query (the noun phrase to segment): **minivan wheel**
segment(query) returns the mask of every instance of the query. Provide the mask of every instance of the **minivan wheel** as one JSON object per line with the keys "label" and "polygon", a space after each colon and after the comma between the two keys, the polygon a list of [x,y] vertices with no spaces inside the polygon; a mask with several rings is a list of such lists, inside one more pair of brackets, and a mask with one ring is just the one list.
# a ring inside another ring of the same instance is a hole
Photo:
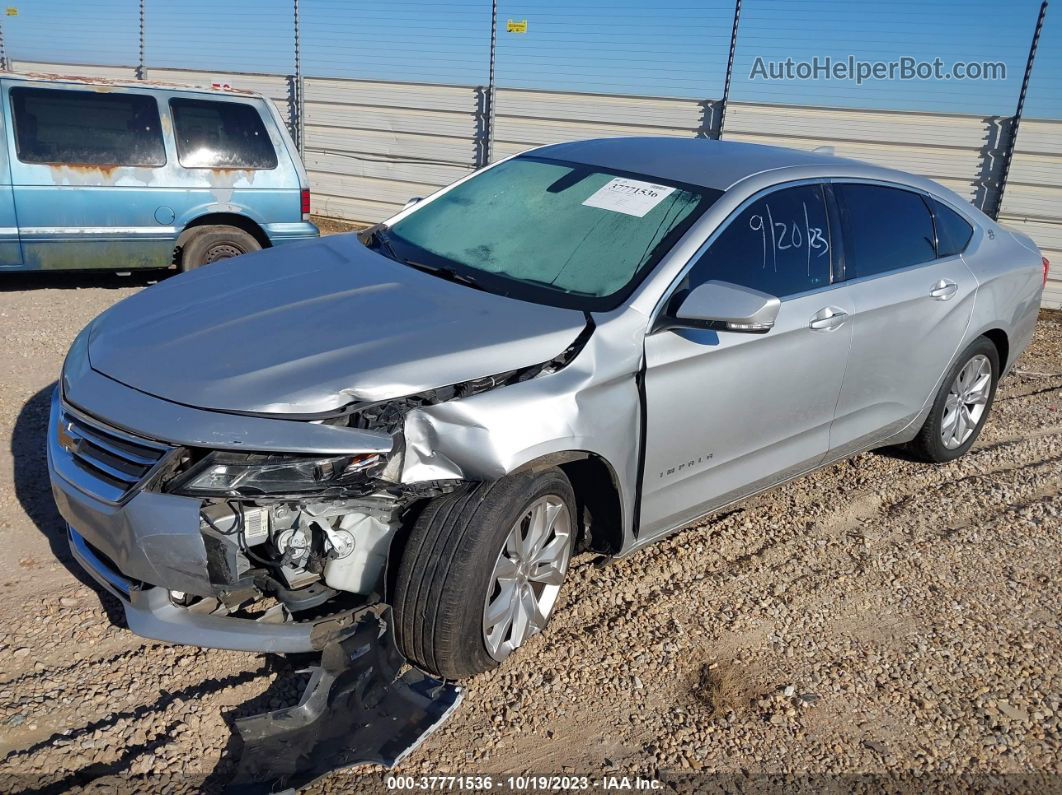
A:
{"label": "minivan wheel", "polygon": [[183,233],[178,243],[178,254],[181,271],[188,271],[212,263],[262,249],[260,243],[246,231],[228,225],[205,225],[192,228]]}
{"label": "minivan wheel", "polygon": [[455,492],[430,501],[414,522],[399,568],[393,602],[396,638],[400,650],[421,668],[447,679],[461,679],[494,668],[525,641],[542,630],[553,611],[568,568],[577,533],[574,493],[566,476],[556,468],[534,473],[523,473]]}
{"label": "minivan wheel", "polygon": [[909,444],[909,449],[922,459],[933,462],[945,462],[953,460],[965,454],[976,440],[989,414],[993,402],[1000,370],[998,351],[992,340],[982,337],[973,342],[959,357],[944,379],[932,408],[919,435]]}

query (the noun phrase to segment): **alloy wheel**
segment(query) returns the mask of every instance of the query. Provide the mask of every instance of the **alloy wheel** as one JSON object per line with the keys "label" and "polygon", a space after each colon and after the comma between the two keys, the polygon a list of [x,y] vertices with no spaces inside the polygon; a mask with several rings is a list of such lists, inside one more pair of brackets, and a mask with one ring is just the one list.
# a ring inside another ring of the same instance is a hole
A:
{"label": "alloy wheel", "polygon": [[976,430],[984,414],[991,391],[992,381],[992,367],[988,358],[981,353],[970,359],[957,375],[951,386],[946,399],[941,424],[941,439],[944,446],[949,449],[955,449],[963,445]]}
{"label": "alloy wheel", "polygon": [[500,662],[530,637],[543,629],[553,609],[569,564],[572,550],[572,523],[567,504],[557,496],[546,495],[533,502],[511,528],[500,551],[493,570],[483,612],[483,637],[487,652]]}

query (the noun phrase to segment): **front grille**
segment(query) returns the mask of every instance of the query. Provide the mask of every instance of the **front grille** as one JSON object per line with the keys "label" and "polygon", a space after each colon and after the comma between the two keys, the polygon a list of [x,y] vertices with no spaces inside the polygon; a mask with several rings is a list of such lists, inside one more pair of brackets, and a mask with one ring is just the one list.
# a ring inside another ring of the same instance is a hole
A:
{"label": "front grille", "polygon": [[58,446],[70,456],[70,461],[85,478],[79,478],[79,485],[85,490],[111,502],[119,502],[146,478],[172,448],[113,428],[98,421],[64,408],[59,415],[56,439]]}

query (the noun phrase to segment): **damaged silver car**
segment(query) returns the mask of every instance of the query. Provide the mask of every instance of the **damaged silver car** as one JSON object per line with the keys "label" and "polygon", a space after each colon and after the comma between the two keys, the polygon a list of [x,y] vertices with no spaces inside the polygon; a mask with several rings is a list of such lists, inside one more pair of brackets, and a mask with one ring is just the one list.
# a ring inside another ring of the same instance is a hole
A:
{"label": "damaged silver car", "polygon": [[82,331],[69,353],[52,409],[49,453],[53,490],[78,560],[124,603],[130,629],[156,639],[235,649],[283,652],[321,651],[350,637],[368,614],[394,639],[402,657],[439,680],[459,680],[497,665],[549,621],[574,552],[625,555],[722,506],[859,451],[901,443],[927,461],[948,461],[968,451],[986,420],[998,381],[1031,340],[1047,265],[1029,238],[999,226],[957,195],[930,180],[827,155],[713,140],[601,139],[549,146],[494,164],[411,206],[360,236],[339,236],[254,254],[167,280],[113,306]]}

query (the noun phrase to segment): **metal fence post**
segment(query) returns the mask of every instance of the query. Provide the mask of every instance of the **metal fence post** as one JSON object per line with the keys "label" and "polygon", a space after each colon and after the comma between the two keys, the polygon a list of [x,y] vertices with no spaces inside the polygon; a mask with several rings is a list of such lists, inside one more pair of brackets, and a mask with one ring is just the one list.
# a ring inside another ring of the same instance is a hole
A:
{"label": "metal fence post", "polygon": [[723,90],[718,117],[718,124],[716,128],[716,139],[722,138],[723,125],[731,86],[737,39],[742,0],[735,0],[733,23]]}
{"label": "metal fence post", "polygon": [[293,0],[294,4],[293,10],[294,32],[295,106],[295,129],[296,145],[301,157],[304,152],[304,90],[301,60],[301,42],[299,0]]}
{"label": "metal fence post", "polygon": [[999,184],[994,210],[991,214],[992,219],[997,219],[1002,208],[1004,193],[1008,178],[1027,92],[1040,37],[1045,19],[1048,4],[1048,0],[1042,1],[1034,30],[1026,65],[1015,111],[1010,129],[1010,137],[1004,155]]}
{"label": "metal fence post", "polygon": [[141,80],[145,79],[146,75],[145,52],[145,0],[139,0],[138,4],[139,8],[138,59],[138,64],[136,68],[136,79]]}
{"label": "metal fence post", "polygon": [[482,167],[490,163],[493,158],[493,151],[495,116],[495,96],[496,90],[495,75],[497,33],[497,13],[498,9],[497,0],[492,0],[491,7],[491,27],[489,61],[488,88],[486,99],[486,141],[484,153],[484,162],[478,165]]}

